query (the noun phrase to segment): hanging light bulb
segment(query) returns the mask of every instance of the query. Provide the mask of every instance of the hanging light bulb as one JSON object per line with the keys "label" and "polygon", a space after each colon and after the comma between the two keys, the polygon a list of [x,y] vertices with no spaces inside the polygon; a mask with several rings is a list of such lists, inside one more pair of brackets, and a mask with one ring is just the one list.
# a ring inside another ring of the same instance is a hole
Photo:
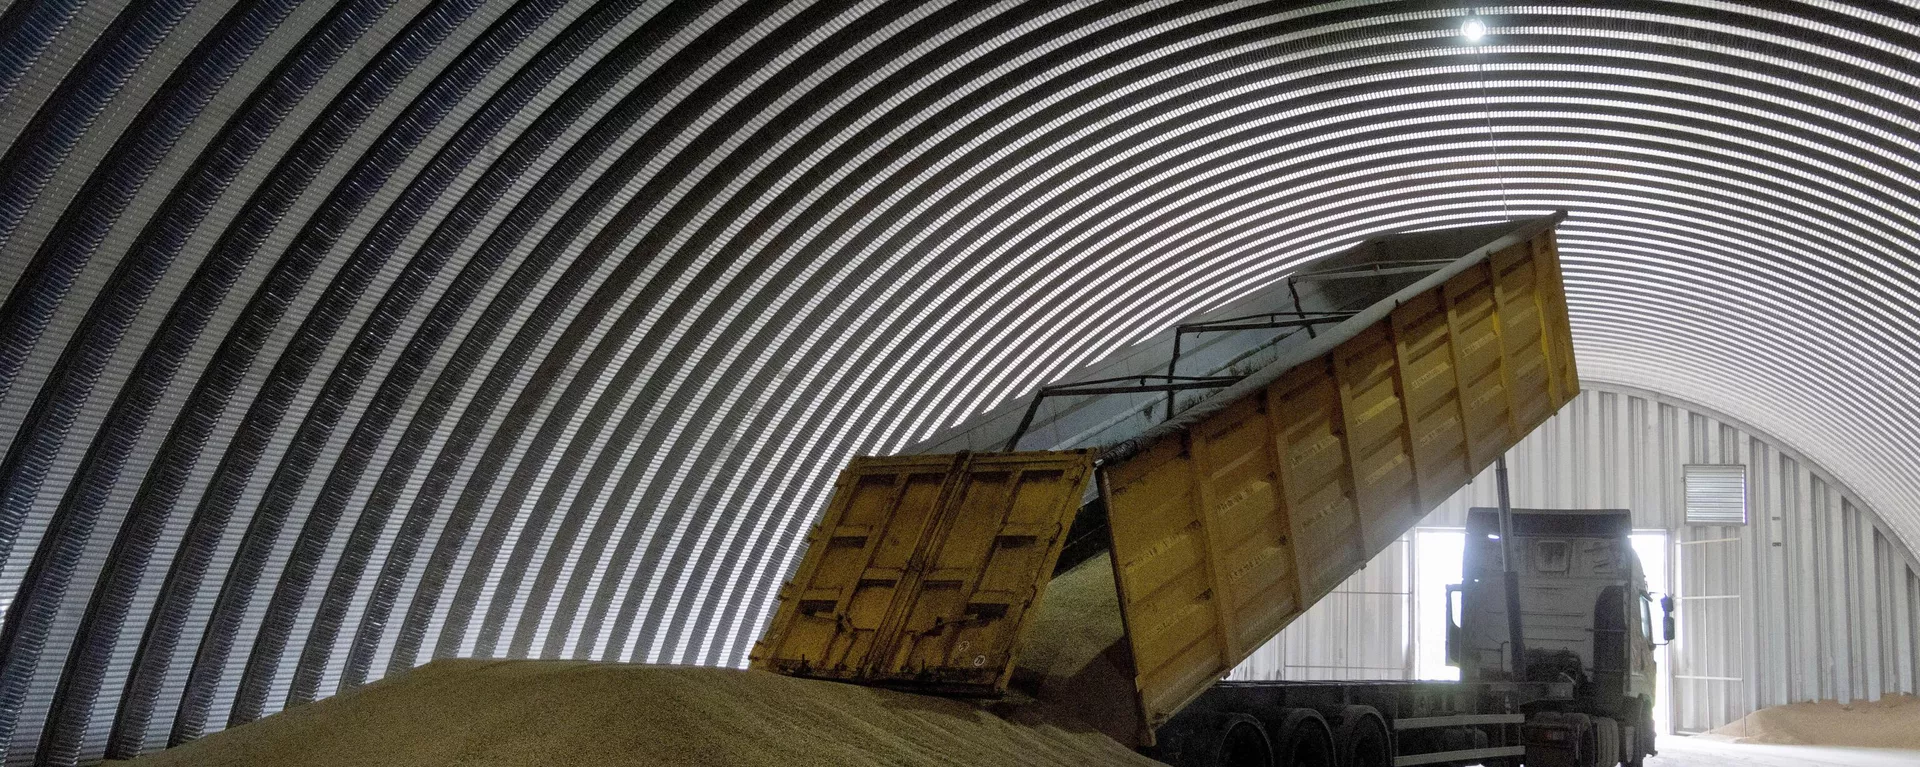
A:
{"label": "hanging light bulb", "polygon": [[1469,18],[1461,27],[1461,33],[1465,36],[1468,41],[1477,43],[1485,36],[1487,29],[1485,23],[1476,18]]}

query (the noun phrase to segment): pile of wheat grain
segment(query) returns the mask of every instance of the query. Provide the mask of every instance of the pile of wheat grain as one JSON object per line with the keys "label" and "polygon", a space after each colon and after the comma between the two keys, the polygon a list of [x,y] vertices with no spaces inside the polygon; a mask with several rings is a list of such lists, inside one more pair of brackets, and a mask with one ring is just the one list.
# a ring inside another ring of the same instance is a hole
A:
{"label": "pile of wheat grain", "polygon": [[1920,697],[1890,694],[1875,702],[1857,701],[1845,705],[1831,700],[1769,707],[1713,730],[1708,734],[1728,738],[1736,742],[1790,745],[1812,745],[1920,749]]}
{"label": "pile of wheat grain", "polygon": [[354,691],[306,705],[127,763],[131,767],[293,767],[347,765],[358,767],[470,767],[635,766],[894,767],[985,765],[1156,765],[1110,739],[1060,717],[1044,717],[1033,709],[946,699],[740,670],[581,662],[441,660]]}

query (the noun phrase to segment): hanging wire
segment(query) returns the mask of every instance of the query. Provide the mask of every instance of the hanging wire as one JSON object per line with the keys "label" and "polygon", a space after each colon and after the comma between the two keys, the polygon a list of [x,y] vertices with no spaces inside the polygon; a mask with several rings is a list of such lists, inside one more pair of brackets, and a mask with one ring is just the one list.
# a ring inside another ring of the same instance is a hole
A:
{"label": "hanging wire", "polygon": [[1055,401],[1049,401],[1045,403],[1051,432],[1051,442],[1046,449],[1051,450],[1062,449],[1060,433],[1060,415]]}
{"label": "hanging wire", "polygon": [[[1474,44],[1476,68],[1479,81],[1483,111],[1491,160],[1500,192],[1503,217],[1511,219],[1508,191],[1494,130],[1490,101],[1489,88],[1486,75],[1484,46],[1475,39]],[[1469,19],[1477,18],[1477,9],[1469,8]]]}

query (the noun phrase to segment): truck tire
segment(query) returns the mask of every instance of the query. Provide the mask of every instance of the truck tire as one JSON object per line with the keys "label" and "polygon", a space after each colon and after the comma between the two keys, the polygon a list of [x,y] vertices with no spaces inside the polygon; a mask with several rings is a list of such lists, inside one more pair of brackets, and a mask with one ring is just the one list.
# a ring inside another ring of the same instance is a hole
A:
{"label": "truck tire", "polygon": [[1274,764],[1278,767],[1339,767],[1331,730],[1323,717],[1313,709],[1282,709],[1276,722],[1269,723],[1268,730],[1274,739]]}
{"label": "truck tire", "polygon": [[1622,727],[1621,741],[1623,750],[1621,764],[1627,767],[1643,767],[1645,755],[1641,748],[1641,733],[1636,727]]}
{"label": "truck tire", "polygon": [[1646,757],[1657,753],[1657,742],[1652,713],[1652,701],[1643,699],[1634,729],[1634,738],[1629,740],[1625,763],[1630,767],[1642,767]]}
{"label": "truck tire", "polygon": [[1346,706],[1339,714],[1333,733],[1339,767],[1393,767],[1393,749],[1389,731],[1378,711],[1371,706]]}
{"label": "truck tire", "polygon": [[1163,732],[1162,742],[1148,751],[1150,756],[1178,767],[1277,767],[1267,731],[1258,719],[1242,714],[1217,714],[1184,726],[1173,732]]}
{"label": "truck tire", "polygon": [[1522,726],[1522,739],[1526,752],[1523,762],[1530,767],[1592,767],[1598,764],[1598,743],[1593,719],[1586,714],[1574,713],[1544,712],[1530,715]]}
{"label": "truck tire", "polygon": [[1628,763],[1629,767],[1642,767],[1647,757],[1657,754],[1657,738],[1650,717],[1642,722],[1641,726],[1636,733],[1636,740],[1630,753]]}
{"label": "truck tire", "polygon": [[1622,754],[1621,743],[1621,733],[1619,725],[1614,719],[1602,717],[1593,717],[1592,725],[1594,749],[1592,764],[1596,767],[1615,767],[1620,763]]}

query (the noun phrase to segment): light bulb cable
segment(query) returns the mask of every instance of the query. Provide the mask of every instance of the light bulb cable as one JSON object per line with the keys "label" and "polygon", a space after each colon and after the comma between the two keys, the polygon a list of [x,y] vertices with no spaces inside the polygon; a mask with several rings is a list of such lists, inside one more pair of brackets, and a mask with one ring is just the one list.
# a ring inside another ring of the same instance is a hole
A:
{"label": "light bulb cable", "polygon": [[[1475,60],[1490,157],[1499,189],[1503,216],[1511,220],[1508,189],[1497,141],[1494,130],[1488,81],[1486,75],[1484,47],[1477,37],[1470,36],[1470,41],[1474,44]],[[1477,21],[1477,12],[1473,9],[1469,9],[1469,26]]]}

